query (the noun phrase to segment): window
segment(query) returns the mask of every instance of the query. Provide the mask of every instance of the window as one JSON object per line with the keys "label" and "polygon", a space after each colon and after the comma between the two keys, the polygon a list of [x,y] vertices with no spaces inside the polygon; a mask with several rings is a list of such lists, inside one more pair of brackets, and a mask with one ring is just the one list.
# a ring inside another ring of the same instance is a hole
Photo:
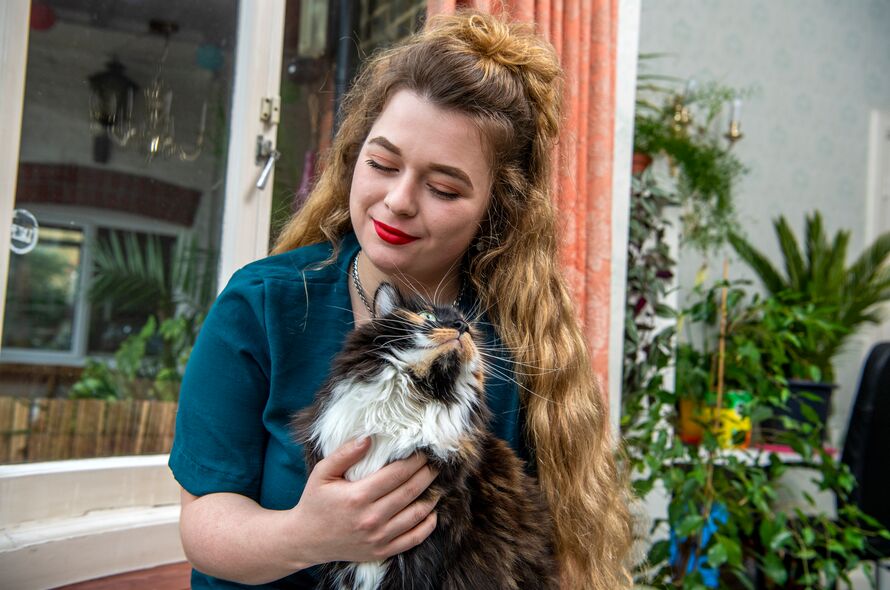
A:
{"label": "window", "polygon": [[[128,336],[140,330],[150,316],[164,315],[163,301],[138,300],[135,305],[127,301],[127,287],[140,288],[133,280],[145,260],[149,246],[158,251],[164,270],[168,274],[179,231],[143,220],[120,221],[123,216],[91,219],[81,215],[53,214],[51,209],[40,212],[43,220],[66,219],[66,223],[47,221],[39,230],[39,240],[35,250],[25,255],[11,255],[6,302],[6,319],[3,329],[1,359],[6,362],[32,363],[53,362],[82,366],[86,356],[112,355]],[[117,247],[124,263],[116,274],[103,268],[103,291],[95,294],[97,253],[105,252],[109,258]],[[133,259],[140,260],[134,269]]]}

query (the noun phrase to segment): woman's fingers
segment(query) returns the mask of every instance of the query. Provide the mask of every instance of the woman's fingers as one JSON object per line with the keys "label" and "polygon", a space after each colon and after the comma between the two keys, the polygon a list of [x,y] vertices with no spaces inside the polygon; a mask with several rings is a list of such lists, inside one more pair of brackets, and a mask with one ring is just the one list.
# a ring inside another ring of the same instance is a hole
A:
{"label": "woman's fingers", "polygon": [[374,509],[380,516],[382,520],[387,521],[391,519],[411,505],[424,493],[437,476],[437,471],[427,464],[423,464],[405,481],[384,495],[378,498],[374,503]]}
{"label": "woman's fingers", "polygon": [[388,557],[408,550],[422,543],[435,529],[437,522],[437,514],[433,511],[428,514],[422,521],[414,527],[400,535],[387,544],[383,552],[385,557]]}
{"label": "woman's fingers", "polygon": [[[408,458],[390,463],[374,473],[361,480],[362,487],[368,490],[368,499],[372,502],[385,498],[398,490],[407,500],[398,508],[389,514],[391,516],[420,495],[433,480],[436,474],[432,469],[427,466],[427,459],[423,454],[417,453]],[[408,483],[408,488],[403,487]]]}
{"label": "woman's fingers", "polygon": [[366,453],[370,446],[370,440],[367,436],[341,445],[338,449],[329,456],[318,463],[313,471],[314,474],[324,480],[338,479],[343,477],[346,471],[361,459]]}
{"label": "woman's fingers", "polygon": [[419,525],[425,521],[434,511],[437,504],[437,500],[425,500],[421,501],[417,501],[407,506],[389,520],[382,532],[382,538],[391,543],[393,541],[415,529]]}

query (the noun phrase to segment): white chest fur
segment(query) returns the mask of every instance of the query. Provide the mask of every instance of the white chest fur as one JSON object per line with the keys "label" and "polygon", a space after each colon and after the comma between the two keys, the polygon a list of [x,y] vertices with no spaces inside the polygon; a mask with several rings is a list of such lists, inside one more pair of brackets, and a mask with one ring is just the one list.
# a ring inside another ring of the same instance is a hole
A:
{"label": "white chest fur", "polygon": [[321,412],[312,432],[312,438],[316,441],[323,456],[327,457],[348,440],[366,436],[372,439],[371,448],[362,460],[346,472],[347,479],[354,481],[373,473],[392,461],[407,457],[418,448],[425,447],[444,459],[458,450],[460,441],[471,428],[470,416],[479,397],[469,384],[472,376],[468,371],[457,384],[458,402],[448,405],[438,402],[420,401],[409,385],[408,378],[393,367],[387,366],[370,381],[347,380],[336,385]]}

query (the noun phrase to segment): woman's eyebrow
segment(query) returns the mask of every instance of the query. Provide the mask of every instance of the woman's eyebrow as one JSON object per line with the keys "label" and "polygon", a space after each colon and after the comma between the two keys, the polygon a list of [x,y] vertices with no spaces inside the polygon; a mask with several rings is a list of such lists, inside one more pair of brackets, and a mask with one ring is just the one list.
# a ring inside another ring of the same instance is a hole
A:
{"label": "woman's eyebrow", "polygon": [[378,136],[367,141],[370,144],[376,144],[393,153],[400,156],[402,155],[401,149],[394,145],[389,140],[382,136]]}
{"label": "woman's eyebrow", "polygon": [[[471,189],[475,189],[468,174],[459,168],[442,164],[434,163],[429,166],[429,169],[449,176],[467,185]],[[402,155],[401,149],[395,145],[386,138],[382,136],[378,136],[368,140],[369,144],[378,145],[383,148],[398,156]]]}

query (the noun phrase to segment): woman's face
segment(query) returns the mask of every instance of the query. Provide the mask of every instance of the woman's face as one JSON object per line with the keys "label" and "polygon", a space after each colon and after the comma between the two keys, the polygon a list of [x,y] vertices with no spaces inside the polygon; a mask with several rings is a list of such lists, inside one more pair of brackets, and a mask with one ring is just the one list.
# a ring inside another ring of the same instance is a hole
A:
{"label": "woman's face", "polygon": [[468,115],[442,109],[409,91],[401,90],[392,95],[366,138],[355,165],[350,194],[350,213],[352,225],[366,257],[381,273],[396,280],[405,275],[429,289],[435,289],[446,276],[459,270],[459,260],[476,234],[490,201],[491,170],[480,132]]}

